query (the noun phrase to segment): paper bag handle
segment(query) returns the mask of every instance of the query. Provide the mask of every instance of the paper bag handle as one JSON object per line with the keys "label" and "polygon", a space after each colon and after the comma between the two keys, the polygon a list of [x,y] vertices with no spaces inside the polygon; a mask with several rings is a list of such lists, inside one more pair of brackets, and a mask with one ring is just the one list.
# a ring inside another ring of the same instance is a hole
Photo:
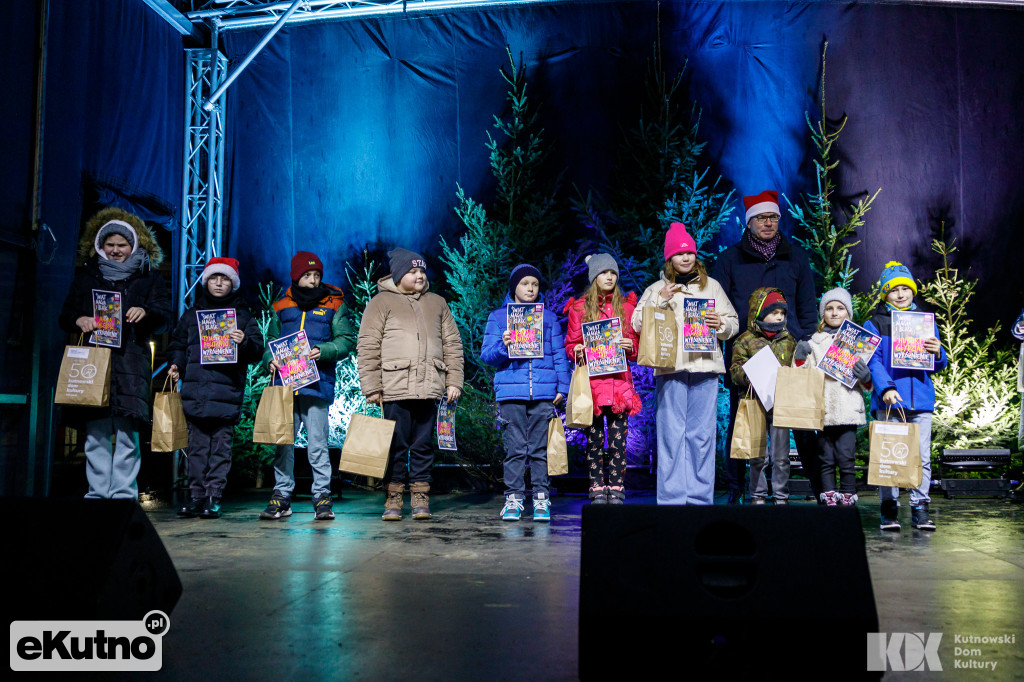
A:
{"label": "paper bag handle", "polygon": [[[900,416],[903,423],[907,423],[907,419],[905,413],[901,405],[896,405],[896,408]],[[888,421],[890,412],[892,405],[887,405],[886,410],[885,417],[886,415],[886,421]]]}
{"label": "paper bag handle", "polygon": [[178,392],[178,382],[176,381],[171,382],[171,378],[168,372],[165,376],[165,380],[162,387],[161,392],[167,392],[168,383],[170,383],[171,392]]}

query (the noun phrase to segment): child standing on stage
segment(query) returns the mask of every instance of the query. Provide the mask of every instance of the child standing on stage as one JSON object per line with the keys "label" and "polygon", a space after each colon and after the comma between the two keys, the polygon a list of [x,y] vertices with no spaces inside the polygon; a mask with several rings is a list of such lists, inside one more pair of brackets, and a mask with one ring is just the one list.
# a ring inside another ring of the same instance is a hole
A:
{"label": "child standing on stage", "polygon": [[508,323],[507,304],[512,303],[542,303],[539,271],[531,265],[521,264],[512,269],[504,305],[491,313],[487,321],[481,352],[481,360],[497,368],[494,384],[506,453],[504,461],[505,503],[500,513],[505,521],[518,521],[524,509],[525,491],[525,468],[529,465],[533,497],[533,521],[546,522],[550,520],[547,445],[548,422],[555,414],[553,404],[557,405],[568,394],[570,377],[569,364],[562,351],[565,343],[560,323],[555,314],[545,307],[542,314],[543,358],[510,359],[508,349],[511,339]]}
{"label": "child standing on stage", "polygon": [[[912,311],[918,309],[913,299],[917,293],[917,286],[909,269],[899,262],[889,261],[880,275],[881,301],[869,321],[865,323],[864,328],[883,337],[880,345],[869,362],[874,388],[871,401],[871,407],[878,421],[901,421],[902,417],[890,408],[900,407],[905,413],[907,421],[918,424],[920,435],[920,456],[922,467],[922,481],[919,487],[910,491],[910,498],[913,527],[922,530],[935,531],[935,525],[929,514],[931,471],[931,428],[935,397],[934,387],[927,369],[892,368],[892,356],[891,324],[893,311]],[[880,529],[898,532],[901,527],[897,517],[899,489],[892,487],[880,487],[881,509]],[[925,340],[924,348],[935,356],[934,371],[945,369],[947,357],[939,339],[939,330],[935,327],[935,337]]]}
{"label": "child standing on stage", "polygon": [[[273,305],[276,314],[272,316],[267,335],[268,348],[262,359],[275,379],[280,368],[269,348],[269,341],[304,330],[320,377],[319,381],[295,391],[293,407],[293,422],[296,435],[304,422],[307,434],[307,454],[313,473],[312,493],[316,520],[330,520],[334,518],[330,489],[332,472],[328,449],[328,410],[335,397],[335,375],[337,363],[351,352],[354,346],[354,331],[343,304],[344,293],[335,286],[323,283],[323,262],[312,252],[300,251],[291,259],[290,272],[292,284],[283,297]],[[259,518],[274,520],[291,515],[291,500],[294,487],[294,445],[278,445],[274,464],[275,488],[271,500]]]}
{"label": "child standing on stage", "polygon": [[[851,389],[827,374],[825,381],[825,428],[817,434],[817,454],[819,467],[807,467],[809,473],[820,467],[819,475],[821,488],[820,498],[826,506],[851,505],[857,502],[856,487],[855,456],[857,428],[866,423],[863,391],[871,391],[871,373],[862,359],[858,359],[852,370],[858,383]],[[821,323],[809,341],[799,341],[794,352],[794,366],[815,368],[831,347],[835,335],[845,319],[853,320],[853,307],[851,295],[844,288],[837,288],[824,293],[819,304]],[[837,491],[836,478],[837,468],[839,472],[839,485]],[[806,453],[810,458],[814,453]]]}
{"label": "child standing on stage", "polygon": [[712,352],[686,352],[679,341],[673,368],[656,368],[658,453],[657,472],[657,500],[659,504],[713,504],[717,426],[716,422],[719,376],[726,372],[720,341],[733,337],[738,331],[737,313],[719,283],[708,276],[703,263],[697,259],[695,242],[682,223],[672,223],[665,237],[664,264],[659,281],[647,288],[632,316],[632,327],[640,332],[644,306],[671,308],[675,313],[678,339],[683,339],[684,308],[686,297],[714,299],[714,311],[707,314],[707,325],[715,331],[718,342]]}
{"label": "child standing on stage", "polygon": [[389,252],[391,274],[378,280],[378,292],[368,303],[362,317],[358,341],[358,366],[362,391],[367,401],[382,404],[384,418],[396,421],[384,483],[387,491],[383,521],[401,521],[405,481],[409,480],[414,520],[430,519],[429,494],[434,453],[432,442],[438,408],[435,403],[444,396],[450,403],[459,399],[464,378],[463,350],[459,331],[448,305],[442,297],[429,292],[425,260],[421,255],[400,247]]}
{"label": "child standing on stage", "polygon": [[[248,365],[259,361],[264,351],[262,334],[240,291],[239,264],[236,259],[216,257],[210,259],[202,274],[194,305],[181,316],[167,348],[168,374],[172,381],[182,378],[181,399],[189,430],[188,471],[191,499],[179,508],[177,515],[187,517],[216,518],[220,516],[220,504],[231,463],[233,431],[239,420]],[[198,311],[233,309],[236,327],[227,335],[237,346],[237,361],[203,364]]]}
{"label": "child standing on stage", "polygon": [[[742,367],[748,360],[765,347],[770,347],[781,366],[791,365],[796,342],[786,329],[787,303],[780,289],[762,287],[755,290],[749,298],[747,328],[734,342],[730,370],[731,381],[743,392],[751,385]],[[789,453],[790,445],[789,429],[772,426],[772,414],[768,413],[767,420],[770,437],[770,454],[773,465],[772,476],[773,497],[776,505],[788,504],[788,485],[790,469]],[[750,490],[752,504],[762,505],[767,503],[768,489],[764,469],[767,458],[750,459]]]}
{"label": "child standing on stage", "polygon": [[[638,414],[643,406],[634,388],[631,371],[622,372],[590,378],[595,418],[593,424],[585,429],[587,441],[586,450],[590,479],[590,500],[596,504],[622,504],[625,498],[624,479],[625,472],[628,417]],[[564,309],[568,316],[568,325],[565,346],[568,357],[576,362],[585,362],[582,329],[582,323],[617,317],[623,334],[620,344],[624,350],[628,361],[636,361],[639,337],[628,322],[632,320],[637,297],[633,291],[624,297],[618,285],[619,269],[611,254],[601,253],[587,257],[589,285],[582,298],[568,300]],[[605,446],[605,423],[607,423],[607,450]]]}

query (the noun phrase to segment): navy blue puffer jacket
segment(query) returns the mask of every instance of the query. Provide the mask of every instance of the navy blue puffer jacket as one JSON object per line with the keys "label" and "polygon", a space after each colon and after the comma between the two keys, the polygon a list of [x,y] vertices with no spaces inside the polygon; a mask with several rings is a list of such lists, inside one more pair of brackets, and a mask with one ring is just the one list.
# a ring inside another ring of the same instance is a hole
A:
{"label": "navy blue puffer jacket", "polygon": [[[507,326],[507,309],[503,306],[490,313],[488,318],[481,350],[481,358],[485,363],[498,368],[493,381],[497,401],[520,400],[553,400],[559,393],[568,397],[570,377],[570,366],[564,351],[564,335],[558,317],[546,306],[543,313],[544,357],[536,359],[509,359],[507,349],[502,339]],[[507,294],[505,304],[515,302]],[[542,296],[538,296],[538,302],[543,302]]]}

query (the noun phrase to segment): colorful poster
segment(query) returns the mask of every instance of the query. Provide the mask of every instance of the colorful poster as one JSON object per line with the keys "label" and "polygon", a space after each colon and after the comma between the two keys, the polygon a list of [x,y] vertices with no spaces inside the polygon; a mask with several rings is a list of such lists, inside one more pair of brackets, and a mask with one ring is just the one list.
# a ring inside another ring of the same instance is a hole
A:
{"label": "colorful poster", "polygon": [[457,402],[448,402],[446,398],[442,397],[438,407],[436,426],[437,443],[440,450],[448,450],[453,451],[457,450],[454,428],[454,421]]}
{"label": "colorful poster", "polygon": [[237,328],[236,315],[235,309],[219,309],[215,310],[196,310],[200,343],[201,365],[215,364],[238,363],[238,345],[228,335]]}
{"label": "colorful poster", "polygon": [[867,364],[881,341],[881,337],[870,333],[865,329],[848,320],[844,320],[834,336],[832,344],[818,363],[817,368],[823,371],[828,375],[848,387],[853,388],[857,382],[852,369],[859,358]]}
{"label": "colorful poster", "polygon": [[95,345],[107,347],[120,348],[122,337],[122,305],[120,293],[100,290],[92,290],[94,317],[97,328],[90,337],[90,342]]}
{"label": "colorful poster", "polygon": [[621,327],[619,318],[608,318],[597,321],[581,323],[585,357],[590,377],[622,372],[628,370],[625,353],[619,343],[622,339]]}
{"label": "colorful poster", "polygon": [[508,303],[507,307],[507,328],[510,333],[510,342],[508,346],[508,354],[510,358],[520,359],[529,358],[543,358],[544,341],[543,336],[543,304],[537,303],[522,304],[518,303]]}
{"label": "colorful poster", "polygon": [[688,352],[714,352],[718,344],[715,330],[709,327],[706,320],[707,313],[715,311],[715,299],[692,298],[686,297],[683,304],[683,351]]}
{"label": "colorful poster", "polygon": [[892,343],[891,364],[893,368],[934,370],[934,355],[925,349],[924,340],[935,337],[934,314],[905,311],[893,311],[891,315],[891,337]]}
{"label": "colorful poster", "polygon": [[288,386],[295,390],[319,381],[319,375],[315,361],[310,358],[311,349],[304,329],[295,333],[270,341],[269,346],[275,360],[280,367],[279,374],[283,385]]}

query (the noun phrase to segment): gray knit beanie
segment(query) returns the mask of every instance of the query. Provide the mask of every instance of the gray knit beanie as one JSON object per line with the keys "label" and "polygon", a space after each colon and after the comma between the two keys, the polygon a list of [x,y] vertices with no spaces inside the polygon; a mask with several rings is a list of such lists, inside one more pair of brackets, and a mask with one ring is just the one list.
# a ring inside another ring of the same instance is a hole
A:
{"label": "gray knit beanie", "polygon": [[848,318],[852,323],[854,316],[854,310],[850,293],[844,288],[839,287],[826,292],[822,296],[819,305],[819,318],[823,318],[826,305],[830,302],[837,301],[844,305],[847,310]]}
{"label": "gray knit beanie", "polygon": [[604,253],[598,253],[586,257],[585,261],[588,266],[588,272],[589,282],[592,284],[598,275],[605,271],[611,270],[619,276],[619,270],[616,262],[610,254]]}

